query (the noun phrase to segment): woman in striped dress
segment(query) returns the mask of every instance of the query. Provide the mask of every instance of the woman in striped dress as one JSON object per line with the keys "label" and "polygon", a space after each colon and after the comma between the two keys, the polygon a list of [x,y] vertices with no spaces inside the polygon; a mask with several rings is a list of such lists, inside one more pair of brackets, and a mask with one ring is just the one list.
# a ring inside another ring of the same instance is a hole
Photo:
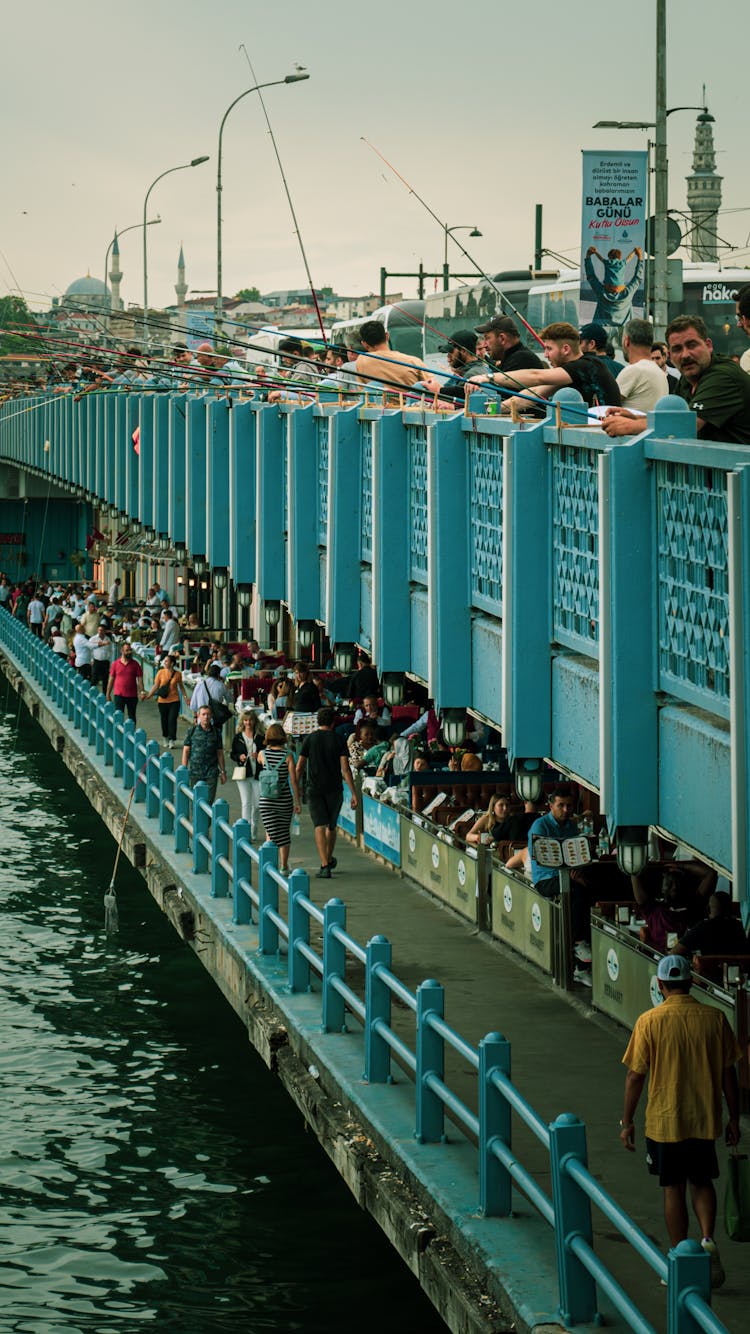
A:
{"label": "woman in striped dress", "polygon": [[299,814],[301,808],[300,795],[293,756],[288,748],[287,737],[280,723],[272,723],[266,731],[265,748],[257,757],[259,765],[268,770],[279,769],[279,796],[274,798],[263,796],[262,787],[259,802],[260,814],[268,841],[273,843],[279,848],[279,869],[286,874],[288,868],[290,841],[290,826],[293,813]]}

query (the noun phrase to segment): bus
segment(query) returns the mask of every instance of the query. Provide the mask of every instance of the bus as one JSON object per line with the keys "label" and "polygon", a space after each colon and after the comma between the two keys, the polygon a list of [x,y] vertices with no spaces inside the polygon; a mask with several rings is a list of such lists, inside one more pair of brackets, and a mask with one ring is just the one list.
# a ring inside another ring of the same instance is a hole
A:
{"label": "bus", "polygon": [[[750,269],[722,267],[716,263],[685,262],[683,266],[682,298],[668,303],[669,320],[680,314],[700,316],[705,322],[715,350],[730,356],[738,356],[748,349],[747,339],[736,323],[735,304],[739,288],[750,284]],[[579,327],[579,296],[580,276],[578,270],[541,275],[522,270],[498,273],[493,280],[533,329],[538,331],[550,323],[564,321]],[[437,352],[438,344],[459,328],[470,329],[498,314],[514,315],[508,305],[484,279],[476,285],[460,287],[428,297],[425,303],[424,358],[427,363],[443,366],[445,361]],[[522,342],[533,350],[538,350],[535,339],[516,319]]]}
{"label": "bus", "polygon": [[[681,314],[699,316],[704,320],[715,350],[729,356],[739,356],[748,349],[748,340],[736,323],[735,304],[739,288],[750,284],[750,269],[724,268],[715,263],[697,263],[685,262],[683,266],[682,298],[668,303],[669,320]],[[525,315],[532,327],[538,330],[553,322],[566,321],[578,327],[579,272],[570,271],[557,281],[530,284]]]}

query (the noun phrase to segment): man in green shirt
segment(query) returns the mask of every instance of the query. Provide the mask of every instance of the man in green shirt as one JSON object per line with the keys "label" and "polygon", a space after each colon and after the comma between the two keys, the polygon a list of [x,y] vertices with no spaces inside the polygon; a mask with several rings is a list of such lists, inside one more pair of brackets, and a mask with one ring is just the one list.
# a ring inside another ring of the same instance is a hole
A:
{"label": "man in green shirt", "polygon": [[[750,445],[750,376],[730,358],[715,352],[704,321],[698,316],[677,316],[667,328],[667,339],[671,361],[682,375],[675,391],[697,415],[697,436],[698,440]],[[616,408],[603,419],[602,427],[609,436],[634,435],[646,429],[646,416]]]}
{"label": "man in green shirt", "polygon": [[197,723],[186,733],[182,754],[182,764],[188,767],[190,785],[194,787],[197,782],[202,781],[207,783],[209,788],[209,803],[214,802],[219,776],[222,783],[226,782],[225,760],[220,729],[214,726],[210,706],[204,705],[197,710]]}

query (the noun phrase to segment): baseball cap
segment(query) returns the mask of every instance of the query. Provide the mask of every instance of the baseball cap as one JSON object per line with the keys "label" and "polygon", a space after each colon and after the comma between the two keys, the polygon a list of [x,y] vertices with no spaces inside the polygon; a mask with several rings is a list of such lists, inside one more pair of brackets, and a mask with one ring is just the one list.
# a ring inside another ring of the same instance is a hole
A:
{"label": "baseball cap", "polygon": [[667,955],[660,960],[657,970],[657,978],[665,982],[685,982],[691,980],[691,969],[690,962],[686,956],[680,955]]}
{"label": "baseball cap", "polygon": [[501,315],[493,317],[483,325],[475,327],[477,333],[485,333],[493,331],[505,333],[515,336],[519,336],[518,329],[515,323],[509,316]]}
{"label": "baseball cap", "polygon": [[451,351],[456,347],[462,348],[472,353],[476,352],[477,337],[476,333],[470,330],[459,330],[450,336],[449,341],[439,345],[438,351],[442,353],[447,353]]}
{"label": "baseball cap", "polygon": [[606,328],[596,323],[589,323],[582,326],[580,330],[580,337],[581,339],[594,341],[597,347],[602,348],[606,347],[608,339]]}

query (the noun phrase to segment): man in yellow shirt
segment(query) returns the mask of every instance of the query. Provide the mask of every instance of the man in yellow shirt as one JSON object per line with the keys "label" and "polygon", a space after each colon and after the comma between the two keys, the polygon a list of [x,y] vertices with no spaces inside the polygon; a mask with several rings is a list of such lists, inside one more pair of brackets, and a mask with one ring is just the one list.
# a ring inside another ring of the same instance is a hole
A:
{"label": "man in yellow shirt", "polygon": [[656,976],[664,1002],[638,1018],[622,1061],[627,1067],[620,1137],[626,1150],[635,1151],[634,1115],[647,1077],[649,1085],[645,1124],[648,1168],[664,1189],[664,1214],[671,1247],[688,1237],[689,1222],[685,1191],[689,1181],[693,1208],[701,1230],[703,1248],[711,1255],[711,1286],[719,1288],[725,1277],[713,1235],[716,1216],[716,1193],[713,1182],[719,1173],[715,1143],[722,1130],[722,1091],[726,1099],[729,1115],[724,1136],[728,1145],[736,1145],[740,1136],[738,1083],[735,1065],[742,1052],[721,1010],[700,1003],[690,996],[691,973],[689,960],[682,955],[667,955],[660,960]]}

